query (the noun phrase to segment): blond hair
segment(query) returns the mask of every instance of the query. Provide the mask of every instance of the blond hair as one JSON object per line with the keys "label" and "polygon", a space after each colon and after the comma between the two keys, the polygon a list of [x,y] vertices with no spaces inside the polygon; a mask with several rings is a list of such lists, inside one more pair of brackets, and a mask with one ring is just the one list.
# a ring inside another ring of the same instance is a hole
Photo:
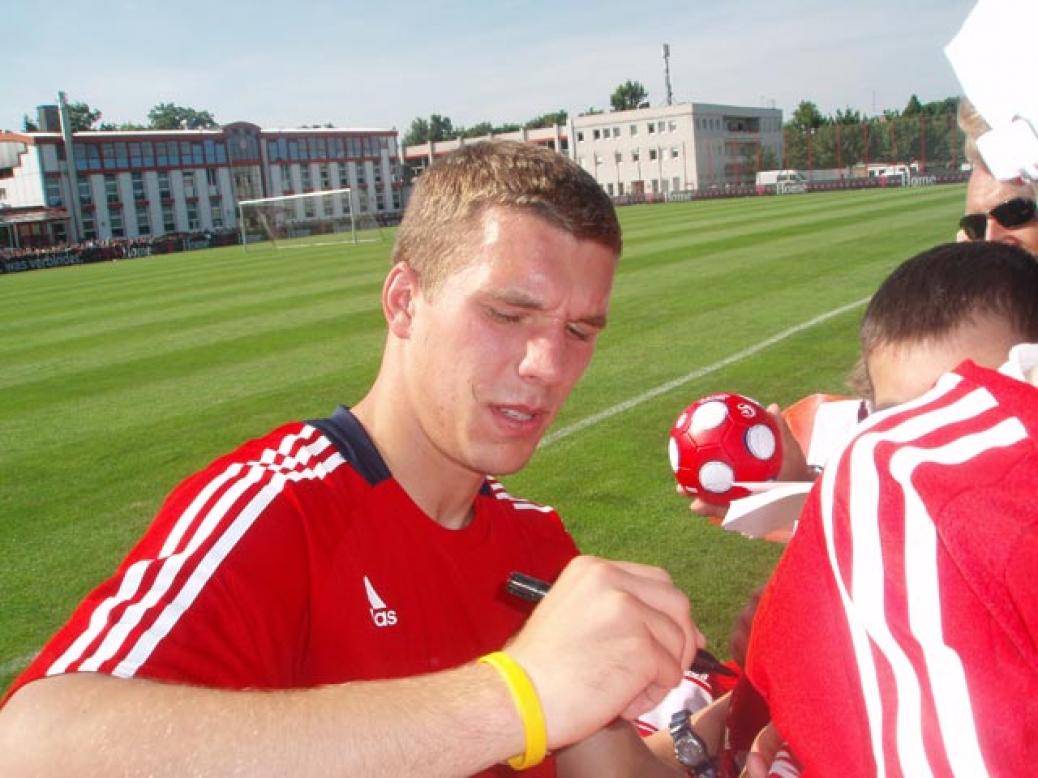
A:
{"label": "blond hair", "polygon": [[571,160],[548,148],[513,141],[493,140],[464,146],[437,161],[419,178],[397,234],[392,257],[393,262],[407,262],[414,270],[423,288],[433,291],[462,260],[486,211],[496,207],[528,212],[581,240],[590,240],[605,246],[619,256],[622,246],[621,232],[612,202],[590,175]]}
{"label": "blond hair", "polygon": [[[958,125],[965,135],[964,152],[966,159],[972,164],[974,169],[978,169],[987,175],[991,175],[990,171],[978,149],[977,140],[992,128],[968,98],[962,97],[959,102],[957,114]],[[1038,199],[1038,183],[1025,181],[1021,184],[1029,189],[1032,197]]]}
{"label": "blond hair", "polygon": [[964,97],[959,100],[957,115],[958,125],[965,135],[964,154],[967,160],[974,165],[986,167],[977,147],[977,139],[990,130],[990,126],[977,109],[968,98]]}

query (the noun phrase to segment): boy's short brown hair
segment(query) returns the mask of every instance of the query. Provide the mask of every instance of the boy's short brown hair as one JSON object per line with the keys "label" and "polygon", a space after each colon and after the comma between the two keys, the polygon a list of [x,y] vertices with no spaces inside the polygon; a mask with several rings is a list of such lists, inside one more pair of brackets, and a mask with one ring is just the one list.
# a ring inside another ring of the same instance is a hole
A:
{"label": "boy's short brown hair", "polygon": [[870,301],[860,328],[861,352],[866,361],[877,346],[903,343],[909,341],[937,341],[971,318],[985,314],[1005,319],[1021,337],[1031,341],[1038,341],[1038,261],[1022,248],[995,242],[975,241],[939,245],[904,262],[881,285]]}
{"label": "boy's short brown hair", "polygon": [[531,144],[498,140],[463,146],[435,163],[419,178],[398,231],[392,257],[393,262],[406,262],[414,269],[424,289],[434,290],[458,263],[465,248],[469,247],[485,211],[496,207],[526,211],[580,239],[598,242],[619,256],[622,247],[621,232],[612,202],[590,175],[571,160],[550,149]]}

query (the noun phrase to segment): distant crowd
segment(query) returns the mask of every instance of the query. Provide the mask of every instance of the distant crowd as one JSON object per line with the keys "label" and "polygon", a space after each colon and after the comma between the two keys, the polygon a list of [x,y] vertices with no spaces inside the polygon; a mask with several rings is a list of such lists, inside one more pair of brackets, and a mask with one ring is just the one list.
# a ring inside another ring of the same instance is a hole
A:
{"label": "distant crowd", "polygon": [[236,230],[226,229],[215,231],[202,231],[187,233],[172,233],[154,237],[141,237],[121,239],[93,240],[42,247],[17,248],[0,247],[0,273],[11,273],[31,270],[141,257],[234,244],[241,241]]}

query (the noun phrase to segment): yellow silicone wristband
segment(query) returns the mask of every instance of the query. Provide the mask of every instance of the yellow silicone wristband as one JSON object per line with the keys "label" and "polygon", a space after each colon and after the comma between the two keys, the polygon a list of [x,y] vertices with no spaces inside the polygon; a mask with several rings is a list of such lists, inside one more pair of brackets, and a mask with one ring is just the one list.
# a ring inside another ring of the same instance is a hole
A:
{"label": "yellow silicone wristband", "polygon": [[506,683],[523,724],[525,739],[525,752],[509,759],[508,763],[513,769],[522,770],[530,768],[540,763],[547,753],[547,733],[543,712],[537,692],[525,671],[513,658],[503,651],[497,651],[479,658],[478,662],[488,664],[495,668]]}

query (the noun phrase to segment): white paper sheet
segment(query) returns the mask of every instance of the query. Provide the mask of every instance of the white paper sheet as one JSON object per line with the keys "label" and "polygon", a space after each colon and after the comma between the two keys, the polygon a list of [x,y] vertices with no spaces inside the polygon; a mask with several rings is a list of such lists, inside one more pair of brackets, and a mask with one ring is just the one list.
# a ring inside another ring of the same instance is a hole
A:
{"label": "white paper sheet", "polygon": [[746,497],[734,500],[730,503],[728,512],[721,526],[726,530],[739,532],[747,537],[758,538],[776,530],[793,525],[798,519],[808,493],[813,486],[813,482],[769,482],[768,488]]}

